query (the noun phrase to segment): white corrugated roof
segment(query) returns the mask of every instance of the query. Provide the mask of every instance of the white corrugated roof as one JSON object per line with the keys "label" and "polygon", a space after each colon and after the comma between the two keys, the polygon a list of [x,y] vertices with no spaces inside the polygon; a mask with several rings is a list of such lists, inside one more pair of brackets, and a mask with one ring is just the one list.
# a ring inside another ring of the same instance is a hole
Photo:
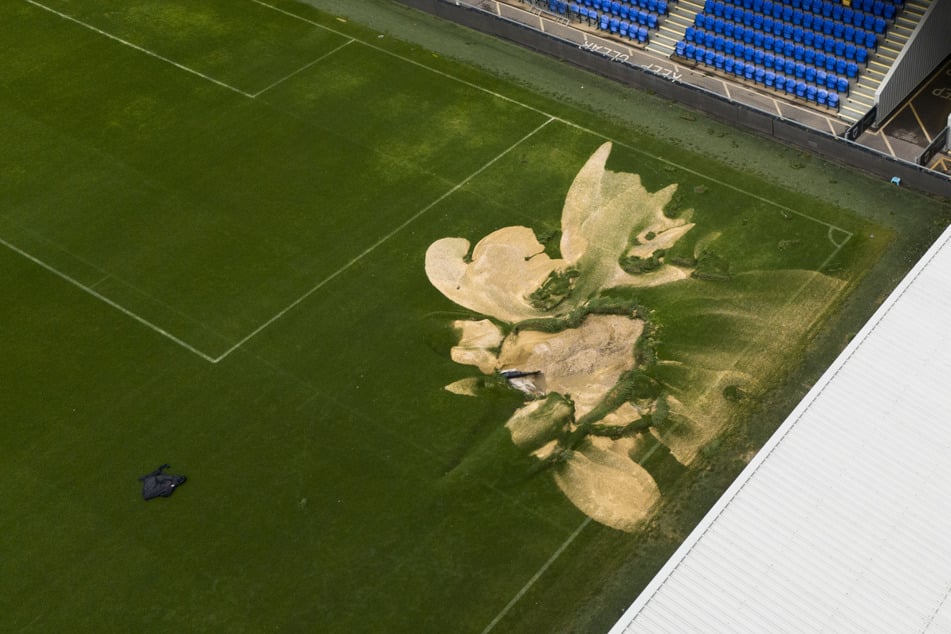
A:
{"label": "white corrugated roof", "polygon": [[613,628],[611,634],[668,632],[673,633],[854,632],[858,633],[951,632],[951,406],[951,232],[949,228],[917,264]]}

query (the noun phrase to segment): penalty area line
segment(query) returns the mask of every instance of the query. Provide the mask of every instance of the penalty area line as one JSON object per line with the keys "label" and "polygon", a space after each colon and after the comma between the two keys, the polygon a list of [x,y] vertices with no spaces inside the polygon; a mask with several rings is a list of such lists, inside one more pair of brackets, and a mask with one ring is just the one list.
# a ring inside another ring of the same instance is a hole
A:
{"label": "penalty area line", "polygon": [[33,0],[23,0],[27,3],[44,10],[117,42],[175,67],[212,83],[249,98],[255,98],[253,95],[237,88],[163,56],[98,28],[83,21]]}
{"label": "penalty area line", "polygon": [[[848,231],[812,216],[804,212],[796,210],[727,182],[679,164],[630,144],[608,136],[573,121],[560,117],[549,112],[472,82],[435,68],[364,40],[354,38],[355,41],[369,48],[446,78],[527,110],[549,117],[562,124],[619,146],[665,164],[676,168],[745,195],[779,209],[831,228],[847,233]],[[263,0],[249,0],[254,3],[342,37],[351,37],[345,33],[300,15],[268,3]]]}
{"label": "penalty area line", "polygon": [[[217,362],[214,358],[160,327],[75,279],[0,237],[0,244],[79,289],[122,313],[188,351],[211,363]],[[99,280],[96,284],[101,283],[106,278]]]}
{"label": "penalty area line", "polygon": [[324,60],[354,42],[354,39],[348,39],[348,40],[303,66],[281,78],[252,95],[255,98],[302,72],[308,69],[312,66]]}
{"label": "penalty area line", "polygon": [[212,361],[218,363],[277,321],[331,281],[348,270],[445,199],[463,187],[470,181],[508,154],[517,147],[543,129],[555,119],[550,117],[545,121],[434,200],[401,223],[388,233],[348,261],[294,301],[255,329],[218,357]]}

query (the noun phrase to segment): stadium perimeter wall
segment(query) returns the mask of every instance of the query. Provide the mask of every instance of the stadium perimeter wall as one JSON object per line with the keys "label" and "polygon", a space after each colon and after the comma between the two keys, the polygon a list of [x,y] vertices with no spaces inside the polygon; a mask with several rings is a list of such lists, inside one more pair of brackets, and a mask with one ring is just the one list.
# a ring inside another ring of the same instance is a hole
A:
{"label": "stadium perimeter wall", "polygon": [[684,104],[724,122],[767,136],[830,160],[887,179],[898,176],[903,184],[927,193],[951,198],[951,179],[915,164],[888,156],[843,138],[733,102],[697,87],[676,81],[644,68],[616,61],[581,48],[575,43],[566,41],[455,0],[394,0],[399,3],[482,32],[511,41],[528,48],[638,89],[649,90],[661,97]]}

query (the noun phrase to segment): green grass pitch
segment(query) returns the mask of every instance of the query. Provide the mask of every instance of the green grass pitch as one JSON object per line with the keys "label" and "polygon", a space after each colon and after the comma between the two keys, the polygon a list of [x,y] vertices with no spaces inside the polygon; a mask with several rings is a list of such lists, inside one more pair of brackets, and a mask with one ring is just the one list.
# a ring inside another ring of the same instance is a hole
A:
{"label": "green grass pitch", "polygon": [[[602,626],[618,615],[624,600],[592,600],[606,579],[642,555],[646,571],[658,563],[632,546],[647,539],[591,523],[513,443],[502,425],[522,399],[511,391],[471,400],[444,391],[444,385],[476,371],[450,361],[450,320],[472,316],[431,287],[422,268],[426,248],[440,237],[461,236],[474,242],[499,227],[525,224],[541,235],[557,233],[566,190],[586,158],[607,139],[615,142],[609,169],[639,173],[649,191],[680,184],[669,213],[692,209],[697,228],[679,248],[686,257],[709,235],[732,271],[823,271],[839,290],[803,303],[813,290],[805,277],[764,287],[759,281],[660,288],[641,294],[664,331],[661,356],[690,358],[709,346],[742,365],[776,325],[766,320],[749,332],[709,308],[755,296],[782,315],[816,305],[763,384],[777,386],[803,353],[808,337],[842,301],[883,247],[862,237],[889,231],[821,201],[789,191],[593,115],[580,122],[575,111],[475,70],[290,1],[8,0],[0,6],[0,368],[0,445],[6,473],[0,484],[0,630],[23,632],[227,631],[400,632],[558,631],[587,609]],[[172,499],[143,503],[135,477],[166,461],[191,479]],[[693,464],[677,472],[653,466],[665,495],[703,475]],[[667,369],[672,383],[703,380],[704,368]]]}

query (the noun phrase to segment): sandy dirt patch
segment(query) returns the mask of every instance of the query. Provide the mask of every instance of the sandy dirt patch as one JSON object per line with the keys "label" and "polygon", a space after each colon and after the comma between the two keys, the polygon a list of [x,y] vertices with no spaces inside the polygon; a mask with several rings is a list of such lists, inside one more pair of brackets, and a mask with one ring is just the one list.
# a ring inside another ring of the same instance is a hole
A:
{"label": "sandy dirt patch", "polygon": [[563,464],[555,469],[555,481],[564,494],[581,510],[596,521],[621,531],[633,531],[637,525],[649,512],[660,496],[658,487],[646,470],[631,459],[628,454],[634,447],[634,439],[629,438],[613,441],[603,438],[591,438]]}
{"label": "sandy dirt patch", "polygon": [[635,364],[633,346],[642,333],[644,324],[641,320],[613,315],[589,315],[579,328],[552,333],[525,330],[511,334],[503,342],[498,361],[498,370],[539,371],[543,373],[547,390],[569,396],[574,400],[576,416],[580,417],[590,411],[617,382],[622,373],[633,368]]}
{"label": "sandy dirt patch", "polygon": [[512,323],[545,315],[529,304],[528,296],[540,287],[552,271],[564,268],[564,261],[550,259],[530,228],[518,226],[501,228],[482,239],[473,250],[471,261],[466,261],[470,243],[462,238],[444,238],[433,243],[426,252],[425,269],[430,282],[450,300],[474,311]]}

